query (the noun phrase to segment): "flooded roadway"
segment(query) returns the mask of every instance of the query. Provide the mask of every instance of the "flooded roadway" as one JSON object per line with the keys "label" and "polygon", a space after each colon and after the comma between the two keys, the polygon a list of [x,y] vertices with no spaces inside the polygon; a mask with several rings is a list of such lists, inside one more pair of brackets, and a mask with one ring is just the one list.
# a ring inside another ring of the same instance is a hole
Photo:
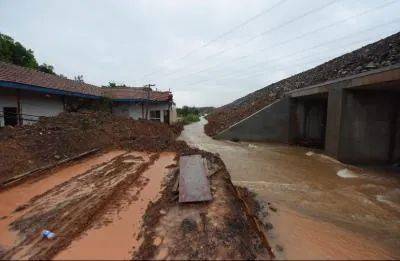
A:
{"label": "flooded roadway", "polygon": [[235,184],[244,186],[255,192],[262,202],[270,202],[277,208],[277,212],[269,211],[268,220],[274,226],[269,235],[270,242],[279,258],[302,259],[400,259],[400,174],[382,170],[374,170],[345,165],[318,152],[306,148],[269,143],[254,143],[223,141],[214,140],[203,133],[203,126],[206,122],[203,118],[200,122],[186,126],[180,138],[189,144],[214,153],[219,153],[227,167]]}

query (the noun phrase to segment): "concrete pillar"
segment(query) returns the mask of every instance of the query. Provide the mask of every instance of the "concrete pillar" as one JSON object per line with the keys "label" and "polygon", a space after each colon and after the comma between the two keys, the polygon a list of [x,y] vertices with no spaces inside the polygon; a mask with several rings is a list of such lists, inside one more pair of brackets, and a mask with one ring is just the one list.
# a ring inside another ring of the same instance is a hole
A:
{"label": "concrete pillar", "polygon": [[340,143],[341,132],[342,124],[342,119],[343,107],[345,95],[344,90],[340,87],[330,89],[328,94],[327,115],[326,133],[325,140],[325,150],[327,154],[333,157],[337,158],[339,157]]}

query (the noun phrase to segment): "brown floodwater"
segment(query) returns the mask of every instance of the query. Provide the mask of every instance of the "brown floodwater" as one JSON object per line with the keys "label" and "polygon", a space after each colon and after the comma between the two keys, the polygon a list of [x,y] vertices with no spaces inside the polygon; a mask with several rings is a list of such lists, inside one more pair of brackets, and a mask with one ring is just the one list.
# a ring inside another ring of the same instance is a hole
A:
{"label": "brown floodwater", "polygon": [[[180,138],[184,140],[190,145],[219,154],[225,163],[234,183],[248,188],[255,193],[260,201],[265,203],[270,202],[277,208],[277,212],[269,211],[268,220],[274,227],[269,234],[269,238],[278,258],[301,259],[367,259],[400,258],[400,174],[387,169],[359,167],[343,164],[317,151],[307,148],[271,143],[257,143],[222,141],[214,140],[203,133],[203,126],[206,122],[203,118],[200,122],[186,126]],[[282,247],[284,251],[277,251]]]}
{"label": "brown floodwater", "polygon": [[159,198],[164,178],[168,172],[167,166],[174,163],[175,153],[163,152],[160,156],[140,177],[137,184],[132,186],[127,193],[128,195],[121,208],[116,208],[110,205],[110,210],[103,219],[103,224],[99,226],[95,226],[75,241],[66,249],[58,254],[54,259],[67,260],[126,260],[131,259],[133,251],[139,246],[141,242],[137,237],[140,231],[142,223],[142,218],[150,202],[154,202]]}
{"label": "brown floodwater", "polygon": [[7,248],[13,245],[15,240],[17,240],[17,234],[13,231],[9,229],[9,224],[24,214],[24,210],[14,214],[14,210],[18,207],[28,202],[32,198],[43,193],[68,180],[74,177],[82,174],[100,164],[107,162],[124,153],[124,151],[110,151],[112,152],[105,153],[101,155],[93,156],[79,163],[64,167],[57,168],[55,172],[41,179],[29,181],[14,187],[0,191],[0,217],[2,217],[0,220],[0,246]]}

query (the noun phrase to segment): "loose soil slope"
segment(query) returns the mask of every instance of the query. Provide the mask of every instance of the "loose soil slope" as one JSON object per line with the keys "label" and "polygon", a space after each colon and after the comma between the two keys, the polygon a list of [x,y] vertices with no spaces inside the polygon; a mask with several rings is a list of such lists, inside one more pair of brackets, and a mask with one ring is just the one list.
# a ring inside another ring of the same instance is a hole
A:
{"label": "loose soil slope", "polygon": [[314,68],[272,84],[245,96],[231,103],[216,109],[207,117],[209,123],[205,127],[205,132],[210,136],[214,135],[235,123],[248,116],[272,102],[282,97],[288,91],[301,88],[331,80],[357,74],[363,72],[400,63],[400,32],[391,36],[329,61]]}
{"label": "loose soil slope", "polygon": [[108,113],[98,112],[87,112],[85,113],[63,113],[56,117],[42,118],[35,125],[26,125],[19,127],[7,127],[0,129],[0,182],[15,175],[76,155],[94,148],[105,148],[109,147],[133,149],[139,151],[148,151],[157,152],[178,146],[175,139],[182,129],[182,126],[171,126],[161,123],[146,121],[139,121],[127,118],[117,117]]}

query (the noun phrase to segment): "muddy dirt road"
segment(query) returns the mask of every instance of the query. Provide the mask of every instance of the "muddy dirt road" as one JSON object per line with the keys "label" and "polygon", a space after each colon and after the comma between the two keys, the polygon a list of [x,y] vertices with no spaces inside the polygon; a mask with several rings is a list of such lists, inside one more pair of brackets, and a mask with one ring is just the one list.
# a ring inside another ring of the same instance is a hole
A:
{"label": "muddy dirt road", "polygon": [[201,122],[186,126],[180,137],[190,145],[215,153],[219,153],[232,177],[233,183],[246,187],[255,192],[259,201],[264,204],[270,202],[273,206],[266,218],[274,227],[269,233],[269,238],[278,258],[299,259],[369,259],[400,258],[400,174],[380,169],[368,169],[344,165],[315,151],[299,147],[293,147],[276,144],[221,141],[214,140],[204,134],[203,127],[206,121],[202,118]]}
{"label": "muddy dirt road", "polygon": [[[0,244],[6,259],[52,258],[55,254],[56,259],[129,259],[135,249],[140,243],[137,239],[143,216],[149,203],[159,198],[163,182],[169,171],[167,166],[175,163],[175,153],[165,152],[159,154],[142,152],[111,151],[88,159],[55,169],[50,172],[16,186],[0,191],[0,217]],[[51,240],[41,239],[40,232],[44,229],[48,229],[56,233],[56,239]]]}
{"label": "muddy dirt road", "polygon": [[[209,164],[217,169],[209,178],[213,200],[206,202],[179,204],[177,194],[174,190],[179,171],[177,165],[179,157],[177,152],[163,152],[157,153],[117,150],[99,153],[51,170],[0,190],[0,259],[110,260],[137,259],[268,259],[272,256],[268,245],[260,237],[259,230],[255,230],[243,208],[243,202],[238,199],[228,173],[219,158],[209,153],[188,149],[184,153],[200,153]],[[41,233],[45,228],[58,235],[53,239],[42,238]]]}

